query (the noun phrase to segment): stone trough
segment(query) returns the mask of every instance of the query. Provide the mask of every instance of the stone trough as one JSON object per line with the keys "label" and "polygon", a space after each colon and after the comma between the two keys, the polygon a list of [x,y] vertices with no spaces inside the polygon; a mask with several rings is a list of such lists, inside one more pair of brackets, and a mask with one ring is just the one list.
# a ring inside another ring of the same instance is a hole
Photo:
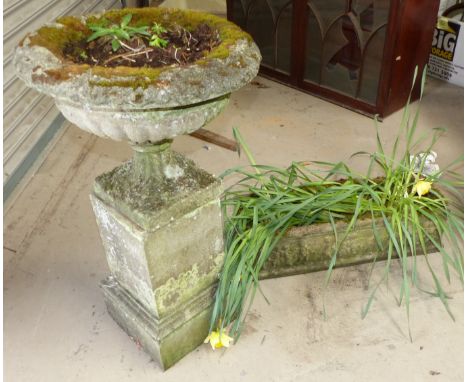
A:
{"label": "stone trough", "polygon": [[[287,276],[325,270],[328,268],[336,241],[335,233],[331,224],[324,223],[291,228],[278,243],[263,267],[260,275],[261,279]],[[357,221],[354,228],[344,240],[337,257],[335,267],[342,267],[377,261],[388,260],[387,250],[390,239],[382,219],[377,218],[373,224],[371,218],[364,218]],[[421,219],[422,226],[427,233],[433,237],[439,237],[437,229],[433,223],[425,219]],[[335,226],[338,241],[342,240],[347,228],[347,223],[337,222]],[[432,242],[425,240],[426,253],[437,252],[436,248]],[[414,250],[417,255],[424,254],[419,244]],[[383,250],[378,247],[375,235],[379,237]],[[393,258],[398,258],[394,250]]]}

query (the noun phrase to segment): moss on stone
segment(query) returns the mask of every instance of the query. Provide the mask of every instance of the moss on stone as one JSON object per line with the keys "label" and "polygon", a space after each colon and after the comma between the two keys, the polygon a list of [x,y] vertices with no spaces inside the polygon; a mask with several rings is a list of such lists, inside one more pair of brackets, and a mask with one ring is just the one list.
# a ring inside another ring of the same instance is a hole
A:
{"label": "moss on stone", "polygon": [[[161,8],[144,8],[132,9],[128,8],[120,10],[112,10],[99,15],[89,15],[84,23],[78,17],[68,16],[59,18],[56,22],[63,25],[63,27],[45,26],[39,29],[36,34],[30,36],[30,44],[45,47],[65,63],[64,67],[56,73],[52,70],[47,73],[56,79],[65,80],[72,74],[80,74],[88,71],[102,78],[108,78],[110,81],[102,80],[91,82],[91,85],[108,87],[112,86],[136,88],[141,87],[145,88],[156,81],[162,73],[173,68],[175,66],[165,66],[157,68],[143,67],[127,67],[123,66],[110,68],[101,66],[94,66],[66,62],[63,52],[64,46],[69,43],[80,41],[88,37],[91,33],[88,25],[99,23],[104,18],[113,23],[119,23],[124,15],[131,13],[133,16],[130,24],[135,26],[150,25],[156,21],[166,27],[177,24],[191,31],[203,22],[219,32],[221,43],[202,58],[195,62],[196,65],[208,65],[210,61],[229,57],[230,49],[237,41],[242,39],[252,41],[251,36],[232,23],[220,17],[195,11],[188,10]],[[122,78],[128,76],[128,81]]]}
{"label": "moss on stone", "polygon": [[187,354],[203,343],[209,330],[212,306],[210,306],[194,317],[173,331],[170,335],[163,339],[161,346],[161,363],[164,369],[166,369],[172,366],[179,360]]}
{"label": "moss on stone", "polygon": [[[59,58],[63,59],[63,49],[66,44],[72,42],[81,40],[85,38],[85,34],[82,30],[78,29],[72,29],[60,28],[49,26],[44,26],[37,31],[36,34],[29,36],[30,44],[43,47],[51,51],[55,55]],[[24,39],[20,44],[21,45],[24,43]]]}
{"label": "moss on stone", "polygon": [[[149,229],[162,223],[161,213],[170,213],[172,217],[176,217],[194,209],[194,205],[200,202],[200,195],[211,195],[211,190],[216,190],[220,185],[220,181],[212,175],[201,169],[197,168],[194,162],[171,150],[167,149],[161,152],[135,151],[133,159],[110,171],[97,177],[95,183],[95,193],[104,201],[115,208],[126,217],[136,222],[142,227]],[[178,168],[181,173],[178,177],[168,177],[167,172],[171,167]],[[152,144],[148,147],[154,147],[159,146]],[[171,210],[170,206],[174,206],[175,210]]]}

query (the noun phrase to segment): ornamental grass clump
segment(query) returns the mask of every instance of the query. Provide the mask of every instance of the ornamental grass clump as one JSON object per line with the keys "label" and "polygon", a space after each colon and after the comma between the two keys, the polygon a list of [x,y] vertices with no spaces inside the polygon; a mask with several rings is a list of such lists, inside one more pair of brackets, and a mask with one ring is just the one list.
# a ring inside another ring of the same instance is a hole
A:
{"label": "ornamental grass clump", "polygon": [[[401,270],[401,282],[399,302],[405,306],[408,323],[409,337],[410,291],[412,286],[438,297],[452,318],[445,292],[428,255],[428,242],[438,250],[442,259],[444,276],[450,282],[453,271],[463,283],[463,211],[462,196],[463,178],[451,169],[464,160],[458,159],[441,170],[435,162],[436,155],[433,149],[443,130],[437,127],[431,136],[415,138],[420,109],[419,102],[412,117],[408,99],[399,130],[390,153],[385,152],[381,140],[378,123],[375,119],[377,149],[374,153],[358,152],[353,155],[366,155],[370,161],[365,175],[355,172],[344,162],[334,163],[313,161],[292,163],[287,169],[257,164],[238,130],[234,128],[234,136],[250,161],[250,166],[234,168],[225,172],[222,177],[234,175],[242,178],[225,191],[222,204],[225,220],[225,260],[220,274],[211,321],[209,340],[229,335],[237,340],[241,332],[243,323],[257,290],[263,294],[259,282],[260,271],[278,242],[291,227],[322,223],[330,224],[335,234],[335,240],[324,282],[327,286],[344,241],[360,217],[371,217],[375,240],[380,251],[387,254],[383,272],[376,284],[371,287],[368,300],[362,311],[363,318],[367,314],[378,288],[389,276],[391,259],[397,257]],[[433,281],[433,291],[423,290],[419,284],[416,258],[417,250],[423,255]],[[385,247],[376,227],[377,218],[383,220],[389,239]],[[345,233],[339,237],[335,227],[338,220],[346,223]],[[435,226],[437,235],[427,232],[422,226],[427,220]],[[415,151],[426,141],[426,148],[414,155]],[[449,244],[450,250],[442,245],[443,238]],[[377,179],[372,177],[376,170],[381,174]],[[212,348],[224,346],[219,340]],[[422,84],[425,78],[424,70]]]}

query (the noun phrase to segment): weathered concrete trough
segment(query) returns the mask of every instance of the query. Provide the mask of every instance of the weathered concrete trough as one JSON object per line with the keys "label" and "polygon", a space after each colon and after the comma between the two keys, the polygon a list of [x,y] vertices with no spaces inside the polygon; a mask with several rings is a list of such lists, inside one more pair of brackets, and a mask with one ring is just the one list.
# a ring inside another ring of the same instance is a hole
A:
{"label": "weathered concrete trough", "polygon": [[[325,223],[291,228],[279,242],[264,265],[260,278],[273,278],[324,270],[328,269],[331,258],[336,241],[334,230],[330,224]],[[336,260],[336,267],[350,266],[375,261],[388,259],[387,247],[388,249],[389,238],[382,219],[375,219],[375,229],[384,250],[379,249],[375,236],[373,224],[370,218],[357,220],[354,228],[344,240]],[[423,219],[422,224],[425,230],[434,237],[438,237],[437,228],[430,222]],[[339,242],[346,231],[347,224],[343,222],[336,222],[336,228]],[[432,242],[426,241],[425,245],[428,253],[437,251]],[[417,254],[423,254],[422,250],[419,246],[415,249]],[[398,254],[394,253],[392,257],[396,258]]]}

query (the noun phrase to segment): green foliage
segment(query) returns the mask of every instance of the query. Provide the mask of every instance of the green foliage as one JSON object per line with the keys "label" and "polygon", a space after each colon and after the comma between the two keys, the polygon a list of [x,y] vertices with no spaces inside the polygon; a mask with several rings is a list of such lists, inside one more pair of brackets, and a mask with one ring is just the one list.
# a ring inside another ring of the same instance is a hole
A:
{"label": "green foliage", "polygon": [[150,46],[162,48],[166,47],[168,45],[168,41],[164,39],[163,39],[156,35],[152,35],[151,39],[149,43]]}
{"label": "green foliage", "polygon": [[121,40],[127,41],[136,36],[145,37],[150,37],[149,45],[155,47],[163,48],[168,45],[168,41],[161,37],[161,34],[166,33],[167,29],[157,22],[154,22],[150,33],[148,25],[141,25],[137,27],[131,26],[129,24],[132,18],[132,14],[127,14],[122,17],[120,24],[110,24],[110,21],[104,18],[97,23],[87,25],[93,32],[87,39],[88,42],[92,41],[101,37],[108,37],[112,39],[111,43],[113,51],[117,51],[122,45]]}
{"label": "green foliage", "polygon": [[161,25],[156,22],[154,22],[152,29],[151,29],[153,33],[150,40],[149,45],[152,46],[162,48],[166,47],[168,45],[168,41],[160,37],[160,35],[167,32],[167,29],[165,28]]}
{"label": "green foliage", "polygon": [[122,17],[120,24],[110,24],[109,20],[103,18],[99,23],[93,24],[88,24],[88,26],[93,32],[87,39],[88,42],[92,41],[101,37],[108,37],[112,39],[112,50],[117,51],[121,45],[121,40],[129,40],[136,36],[144,36],[149,37],[148,26],[143,25],[143,26],[134,27],[129,25],[132,18],[132,14],[127,14]]}
{"label": "green foliage", "polygon": [[151,29],[154,34],[159,35],[160,35],[167,32],[167,29],[160,24],[156,22],[154,22],[152,27]]}
{"label": "green foliage", "polygon": [[[261,291],[259,281],[260,271],[277,243],[289,228],[317,223],[328,223],[334,228],[337,221],[346,222],[347,227],[344,234],[339,237],[334,229],[336,241],[330,257],[331,261],[325,275],[325,285],[327,285],[344,241],[353,229],[358,218],[364,216],[372,216],[376,244],[388,255],[380,281],[372,287],[368,301],[362,312],[363,318],[368,312],[378,288],[389,277],[391,258],[397,256],[401,269],[400,304],[404,304],[408,319],[410,315],[410,290],[412,285],[420,289],[416,259],[416,249],[421,247],[424,258],[433,280],[434,289],[430,294],[438,296],[451,316],[445,292],[433,268],[425,244],[431,242],[438,250],[442,259],[445,277],[450,281],[450,270],[454,270],[463,283],[463,210],[460,189],[463,185],[463,178],[449,169],[463,160],[459,159],[446,168],[430,175],[423,174],[421,166],[417,167],[411,154],[424,139],[414,139],[420,110],[418,102],[415,115],[411,118],[408,99],[399,130],[390,154],[385,152],[382,144],[377,121],[375,121],[377,149],[374,153],[359,152],[354,155],[366,155],[370,159],[366,175],[357,173],[344,163],[314,162],[295,162],[285,169],[256,164],[253,157],[238,130],[234,128],[234,135],[250,161],[250,166],[233,168],[221,176],[235,175],[242,177],[235,185],[226,190],[222,202],[225,219],[225,259],[220,276],[211,322],[210,330],[227,331],[237,339],[241,333],[242,325],[257,290]],[[382,219],[389,237],[388,245],[384,248],[375,225],[376,219]],[[415,185],[422,179],[435,185],[426,196],[417,195]],[[435,128],[432,138],[423,153],[424,159],[428,156],[443,131]],[[434,237],[423,229],[423,220],[429,220],[437,228],[438,236]],[[383,176],[377,180],[370,177],[377,167]],[[442,246],[442,238],[446,238],[450,244],[451,252]],[[321,169],[311,169],[312,164]],[[398,151],[404,152],[397,158]]]}

